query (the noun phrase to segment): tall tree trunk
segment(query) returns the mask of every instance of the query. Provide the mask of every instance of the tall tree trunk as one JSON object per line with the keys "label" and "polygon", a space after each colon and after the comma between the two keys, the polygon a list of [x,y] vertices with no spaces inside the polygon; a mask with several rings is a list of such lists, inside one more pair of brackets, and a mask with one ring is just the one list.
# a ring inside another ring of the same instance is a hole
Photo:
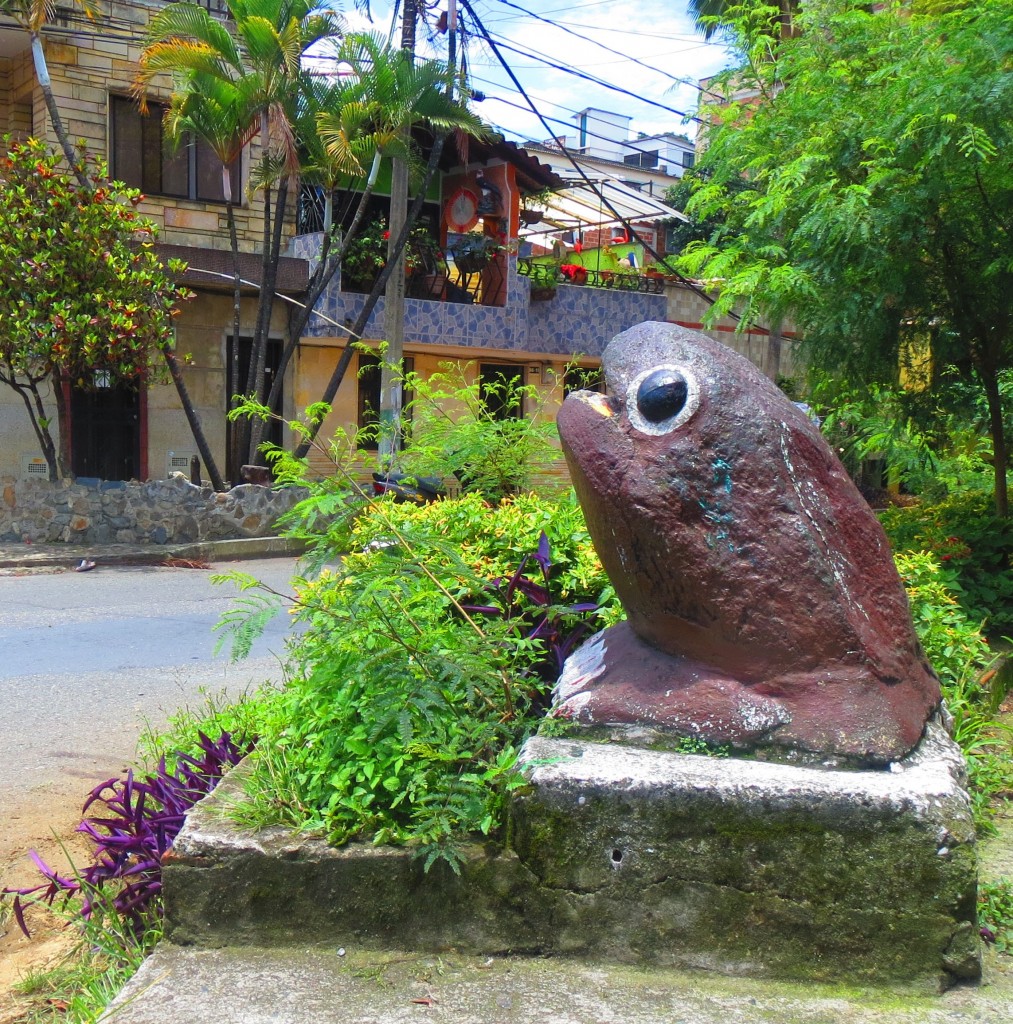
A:
{"label": "tall tree trunk", "polygon": [[[277,192],[273,230],[270,242],[270,257],[265,266],[259,293],[258,319],[254,342],[257,358],[253,383],[253,391],[257,401],[263,402],[265,397],[266,355],[276,289],[286,205],[289,188],[289,178],[285,176],[280,183]],[[251,420],[248,458],[250,463],[256,464],[261,454],[258,450],[263,432],[264,421],[258,417]]]}
{"label": "tall tree trunk", "polygon": [[[233,317],[231,337],[229,342],[230,348],[227,403],[227,410],[233,409],[239,386],[240,340],[241,322],[241,267],[237,231],[233,204],[231,198],[231,181],[227,165],[223,165],[223,182],[228,181],[229,189],[226,193],[227,199],[227,216],[233,265]],[[239,440],[242,432],[237,423],[229,421],[228,429],[227,472],[233,481],[238,481],[240,458]],[[217,490],[225,489],[215,485]]]}
{"label": "tall tree trunk", "polygon": [[[388,260],[396,264],[388,281],[385,294],[384,329],[387,350],[381,365],[378,446],[378,465],[382,472],[391,468],[401,447],[402,394],[401,381],[403,365],[406,264],[403,247],[400,252],[393,252],[394,239],[399,236],[407,218],[409,171],[405,158],[395,157],[393,164],[389,221]],[[414,57],[417,9],[415,0],[403,0],[402,31],[402,50]],[[408,142],[409,131],[402,128],[403,141]]]}
{"label": "tall tree trunk", "polygon": [[18,382],[13,374],[9,376],[0,373],[0,381],[15,390],[23,400],[35,435],[47,464],[50,482],[56,482],[59,478],[56,446],[48,427],[48,419],[38,387],[39,381],[30,378],[23,384]]}
{"label": "tall tree trunk", "polygon": [[72,462],[70,446],[70,417],[64,392],[63,381],[58,375],[54,374],[51,378],[55,403],[57,410],[57,418],[59,437],[57,452],[57,458],[60,476],[65,478],[70,476],[72,472]]}
{"label": "tall tree trunk", "polygon": [[225,491],[225,485],[203,430],[201,422],[191,399],[176,357],[169,344],[165,343],[161,347],[161,351],[178,394],[195,442],[212,484],[216,491]]}
{"label": "tall tree trunk", "polygon": [[356,236],[365,215],[369,200],[375,188],[381,157],[378,150],[374,157],[370,172],[351,224],[343,236],[338,252],[326,258],[328,238],[325,233],[323,256],[310,280],[305,303],[295,307],[296,311],[289,319],[289,337],[283,349],[278,370],[266,405],[272,409],[281,396],[285,373],[289,362],[315,309],[316,304],[334,277],[341,264],[349,246]]}
{"label": "tall tree trunk", "polygon": [[88,188],[87,177],[80,165],[69,139],[55,100],[41,36],[35,31],[30,31],[31,46],[36,77],[44,97],[52,125],[68,165],[75,175],[81,188]]}
{"label": "tall tree trunk", "polygon": [[[323,396],[320,401],[328,405],[332,403],[349,364],[354,350],[353,343],[359,340],[394,268],[392,260],[388,259],[372,288],[356,321],[349,333],[349,340],[328,383]],[[447,133],[441,133],[435,138],[420,188],[412,204],[402,230],[395,243],[395,252],[403,251],[411,229],[418,220],[429,185],[435,172],[447,137]],[[309,435],[301,440],[294,451],[295,458],[304,458],[318,433],[322,420],[318,420],[309,426]]]}

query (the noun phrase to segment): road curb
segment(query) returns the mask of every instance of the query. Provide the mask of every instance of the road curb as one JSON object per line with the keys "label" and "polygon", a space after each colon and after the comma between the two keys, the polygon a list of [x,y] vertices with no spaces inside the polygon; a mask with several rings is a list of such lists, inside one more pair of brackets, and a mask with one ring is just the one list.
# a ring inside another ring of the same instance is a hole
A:
{"label": "road curb", "polygon": [[122,565],[159,565],[174,559],[212,562],[275,557],[298,556],[305,552],[307,545],[305,541],[292,538],[271,536],[267,537],[240,538],[171,545],[52,545],[44,548],[25,545],[0,546],[0,569],[59,567],[73,567],[86,558],[99,566]]}

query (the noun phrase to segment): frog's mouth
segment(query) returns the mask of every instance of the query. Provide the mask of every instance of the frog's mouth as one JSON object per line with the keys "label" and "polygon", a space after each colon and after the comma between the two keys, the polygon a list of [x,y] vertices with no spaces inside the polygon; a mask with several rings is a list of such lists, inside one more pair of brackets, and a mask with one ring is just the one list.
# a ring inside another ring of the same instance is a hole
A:
{"label": "frog's mouth", "polygon": [[579,394],[580,400],[598,414],[607,418],[612,418],[616,415],[616,411],[609,399],[606,395],[598,392],[584,392]]}

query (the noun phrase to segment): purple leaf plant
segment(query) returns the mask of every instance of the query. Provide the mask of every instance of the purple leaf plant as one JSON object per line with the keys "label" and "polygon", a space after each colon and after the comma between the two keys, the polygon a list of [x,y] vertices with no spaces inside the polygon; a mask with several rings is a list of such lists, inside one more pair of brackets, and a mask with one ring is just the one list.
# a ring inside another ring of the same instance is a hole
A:
{"label": "purple leaf plant", "polygon": [[[566,659],[579,643],[596,629],[592,615],[600,606],[595,602],[560,603],[553,595],[553,565],[548,537],[542,530],[535,552],[525,554],[509,580],[499,578],[492,581],[485,590],[495,598],[496,603],[463,606],[467,612],[512,620],[522,624],[524,638],[539,641],[546,653],[546,659],[537,666],[538,674],[547,682],[555,681]],[[532,562],[540,579],[532,579],[528,574]]]}
{"label": "purple leaf plant", "polygon": [[162,756],[154,773],[137,780],[131,770],[123,779],[108,779],[90,793],[81,812],[85,814],[97,803],[102,810],[84,818],[76,830],[90,837],[96,848],[95,861],[74,877],[64,877],[46,864],[34,849],[28,853],[46,882],[33,887],[3,889],[1,895],[13,896],[12,909],[20,929],[29,936],[24,914],[25,905],[43,901],[51,906],[60,895],[65,901],[78,894],[82,896],[81,917],[89,919],[97,901],[105,898],[105,884],[117,882],[111,905],[137,936],[143,935],[150,912],[161,893],[161,859],[181,830],[187,811],[216,786],[228,768],[238,763],[253,747],[253,742],[238,744],[227,731],[214,741],[201,732],[196,754],[178,754],[176,772],[169,771]]}

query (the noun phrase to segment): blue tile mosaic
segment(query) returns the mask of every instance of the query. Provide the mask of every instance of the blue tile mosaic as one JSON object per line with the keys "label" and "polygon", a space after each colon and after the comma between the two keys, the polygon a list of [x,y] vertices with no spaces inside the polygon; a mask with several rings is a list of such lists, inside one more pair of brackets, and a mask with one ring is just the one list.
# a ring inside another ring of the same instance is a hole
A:
{"label": "blue tile mosaic", "polygon": [[[644,320],[666,320],[666,296],[571,285],[559,285],[553,298],[531,302],[529,279],[517,273],[515,258],[510,258],[507,279],[507,306],[493,307],[408,298],[405,302],[406,333],[413,343],[472,347],[481,349],[598,357],[613,335]],[[337,279],[322,297],[316,309],[338,324],[352,325],[364,306],[365,295],[341,292]],[[382,298],[367,322],[365,338],[383,337],[383,302]],[[333,336],[342,332],[319,317],[312,318],[306,332],[312,336]],[[309,257],[313,250],[308,244],[300,255]]]}

